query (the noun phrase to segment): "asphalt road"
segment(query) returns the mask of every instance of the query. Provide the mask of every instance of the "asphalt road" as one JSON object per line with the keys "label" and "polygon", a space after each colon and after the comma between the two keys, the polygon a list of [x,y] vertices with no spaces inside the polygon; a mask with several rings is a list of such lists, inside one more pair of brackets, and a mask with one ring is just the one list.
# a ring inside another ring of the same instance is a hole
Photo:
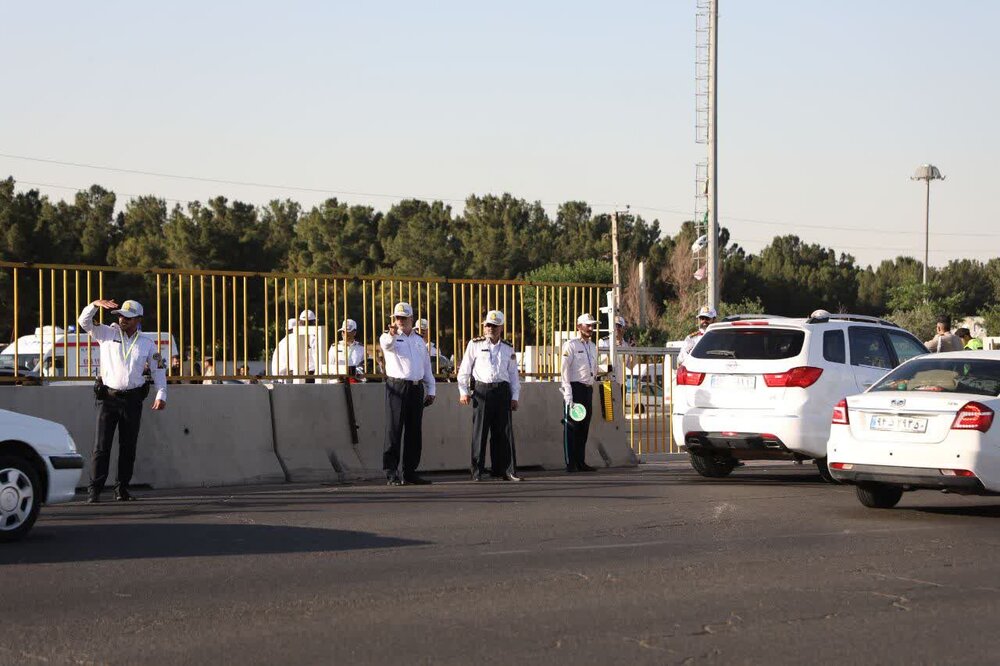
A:
{"label": "asphalt road", "polygon": [[147,492],[139,503],[48,506],[27,541],[0,546],[0,664],[413,663],[580,664],[639,663],[982,663],[994,659],[1000,582],[1000,499],[965,498],[925,492],[905,496],[899,508],[881,512],[860,507],[851,488],[824,485],[809,466],[772,465],[744,468],[725,480],[700,479],[681,462],[587,475],[531,475],[524,484],[474,483],[447,476],[426,487],[292,485],[185,492]]}

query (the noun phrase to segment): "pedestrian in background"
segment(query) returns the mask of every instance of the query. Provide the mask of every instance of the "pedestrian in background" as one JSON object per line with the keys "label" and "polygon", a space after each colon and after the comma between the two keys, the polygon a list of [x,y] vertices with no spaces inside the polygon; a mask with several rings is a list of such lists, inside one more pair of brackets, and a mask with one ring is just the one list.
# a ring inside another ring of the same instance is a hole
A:
{"label": "pedestrian in background", "polygon": [[473,404],[473,423],[471,472],[473,481],[481,481],[485,473],[485,456],[487,443],[489,439],[492,477],[514,482],[522,480],[516,475],[516,460],[512,427],[512,411],[517,411],[520,388],[516,356],[512,345],[502,339],[504,316],[501,311],[493,310],[488,312],[482,324],[486,335],[472,339],[467,345],[458,376],[460,405]]}
{"label": "pedestrian in background", "polygon": [[386,378],[385,405],[385,433],[383,457],[383,468],[389,485],[426,485],[432,482],[417,475],[422,449],[422,410],[434,402],[436,386],[425,341],[413,329],[413,310],[409,303],[401,302],[394,305],[393,318],[388,330],[380,336],[379,341],[384,358]]}
{"label": "pedestrian in background", "polygon": [[[166,409],[166,362],[157,350],[156,342],[139,332],[143,311],[142,305],[133,300],[125,300],[121,307],[113,300],[97,299],[83,309],[79,317],[78,325],[99,343],[100,375],[95,390],[100,404],[92,463],[91,479],[88,494],[88,503],[98,503],[107,480],[112,444],[117,430],[119,442],[118,467],[115,500],[130,501],[135,499],[128,490],[133,473],[143,403],[149,391],[145,374],[147,368],[157,390],[152,409],[158,411]],[[118,316],[118,321],[110,326],[94,322],[94,318],[100,308],[108,309]]]}
{"label": "pedestrian in background", "polygon": [[[561,387],[564,403],[564,456],[567,473],[582,472],[591,472],[596,470],[585,463],[585,453],[593,407],[593,388],[597,374],[597,348],[592,340],[594,327],[598,322],[588,312],[578,316],[577,325],[578,336],[567,341],[562,347]],[[576,420],[572,410],[579,405],[583,407],[585,412],[581,420]]]}
{"label": "pedestrian in background", "polygon": [[928,352],[935,353],[954,351],[961,351],[964,345],[958,337],[951,332],[951,319],[946,315],[942,315],[937,318],[936,325],[936,332],[934,337],[924,343]]}
{"label": "pedestrian in background", "polygon": [[961,341],[963,345],[963,349],[970,350],[980,350],[984,349],[982,341],[978,338],[972,337],[968,328],[963,327],[956,330],[955,334]]}

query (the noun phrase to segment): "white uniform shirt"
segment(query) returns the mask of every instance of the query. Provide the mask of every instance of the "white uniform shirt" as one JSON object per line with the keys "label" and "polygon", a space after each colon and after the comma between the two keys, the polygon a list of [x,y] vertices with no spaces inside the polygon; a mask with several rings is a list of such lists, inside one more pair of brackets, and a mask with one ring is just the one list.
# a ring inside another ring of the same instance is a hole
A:
{"label": "white uniform shirt", "polygon": [[426,344],[421,337],[413,331],[409,336],[405,335],[400,331],[393,335],[384,332],[378,340],[383,351],[386,375],[391,378],[423,382],[427,396],[434,396],[437,391]]}
{"label": "white uniform shirt", "polygon": [[487,337],[478,337],[468,343],[458,374],[459,391],[461,396],[468,396],[471,392],[471,378],[483,383],[509,382],[512,400],[518,400],[520,387],[516,357],[513,347],[502,339],[495,344]]}
{"label": "white uniform shirt", "polygon": [[161,353],[158,352],[156,342],[137,331],[133,337],[127,338],[117,324],[105,325],[93,321],[100,307],[92,304],[84,308],[78,320],[80,327],[99,343],[101,378],[107,387],[114,390],[128,390],[140,387],[145,383],[144,371],[148,364],[153,382],[157,390],[155,400],[166,400],[166,364]]}
{"label": "white uniform shirt", "polygon": [[563,344],[561,378],[561,388],[565,403],[569,405],[572,401],[571,382],[577,382],[592,386],[596,379],[597,369],[597,349],[593,342],[586,342],[581,338],[577,337],[569,340]]}
{"label": "white uniform shirt", "polygon": [[682,347],[677,357],[676,364],[681,365],[695,347],[697,343],[704,334],[704,329],[700,329],[690,334],[684,339]]}
{"label": "white uniform shirt", "polygon": [[271,359],[271,375],[280,375],[304,374],[316,371],[316,346],[317,342],[315,334],[309,334],[305,362],[306,368],[298,368],[295,346],[300,341],[296,340],[294,345],[291,341],[298,333],[292,332],[278,342]]}
{"label": "white uniform shirt", "polygon": [[330,346],[328,353],[328,362],[331,367],[335,367],[336,374],[346,374],[349,367],[360,366],[363,368],[365,359],[365,348],[359,341],[355,340],[345,347],[345,342],[342,340]]}

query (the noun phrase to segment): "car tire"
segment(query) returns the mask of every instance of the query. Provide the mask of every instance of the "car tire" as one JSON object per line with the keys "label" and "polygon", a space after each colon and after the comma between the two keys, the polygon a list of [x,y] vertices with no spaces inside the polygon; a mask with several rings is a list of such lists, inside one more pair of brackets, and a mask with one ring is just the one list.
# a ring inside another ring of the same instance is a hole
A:
{"label": "car tire", "polygon": [[0,461],[0,542],[9,542],[18,540],[29,532],[37,518],[42,500],[40,493],[41,485],[36,470],[29,460],[19,456],[1,456]]}
{"label": "car tire", "polygon": [[695,471],[700,475],[707,478],[722,478],[727,476],[734,470],[737,465],[737,461],[731,457],[718,455],[702,455],[691,453],[689,455],[691,464]]}
{"label": "car tire", "polygon": [[856,488],[857,497],[861,504],[869,508],[876,508],[885,509],[892,508],[897,505],[902,496],[903,492],[901,488],[875,483],[858,484]]}
{"label": "car tire", "polygon": [[633,414],[636,415],[643,415],[646,411],[645,407],[641,404],[637,404],[633,409]]}
{"label": "car tire", "polygon": [[814,459],[818,471],[821,477],[826,483],[835,484],[840,484],[832,475],[829,470],[827,457]]}

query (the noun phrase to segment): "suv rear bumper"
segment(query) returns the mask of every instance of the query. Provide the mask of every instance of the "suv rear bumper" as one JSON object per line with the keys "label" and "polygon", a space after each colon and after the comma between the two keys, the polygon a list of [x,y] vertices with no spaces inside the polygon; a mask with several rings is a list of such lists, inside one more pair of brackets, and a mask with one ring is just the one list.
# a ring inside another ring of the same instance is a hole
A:
{"label": "suv rear bumper", "polygon": [[[718,408],[691,408],[682,417],[683,441],[687,442],[689,434],[706,434],[716,448],[750,449],[767,452],[776,448],[753,440],[774,440],[780,443],[780,448],[788,452],[785,456],[767,456],[771,458],[801,460],[825,457],[830,417],[826,416],[821,426],[813,420],[804,419],[797,415],[789,414],[777,414],[770,410],[730,410]],[[748,440],[746,445],[730,446],[727,442],[741,439]],[[735,436],[723,436],[722,433],[735,433]]]}
{"label": "suv rear bumper", "polygon": [[805,457],[788,449],[782,441],[776,437],[759,433],[693,431],[685,434],[683,446],[687,451],[696,455],[724,454],[737,459],[793,460]]}
{"label": "suv rear bumper", "polygon": [[910,489],[928,489],[945,490],[962,494],[992,494],[977,477],[966,477],[948,476],[941,474],[939,469],[880,465],[865,465],[853,464],[850,470],[829,468],[832,477],[841,482],[853,484],[873,482]]}

